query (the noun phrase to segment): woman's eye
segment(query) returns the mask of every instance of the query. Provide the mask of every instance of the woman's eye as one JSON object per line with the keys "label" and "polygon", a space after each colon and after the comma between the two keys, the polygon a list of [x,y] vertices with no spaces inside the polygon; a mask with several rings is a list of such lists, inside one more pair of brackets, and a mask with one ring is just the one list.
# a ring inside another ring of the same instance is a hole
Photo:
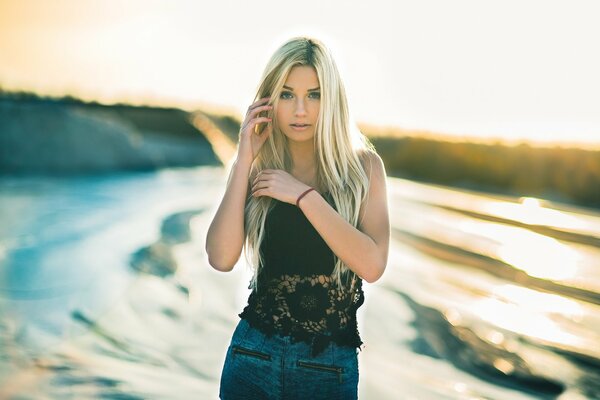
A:
{"label": "woman's eye", "polygon": [[[293,96],[294,95],[290,92],[286,92],[283,92],[280,94],[280,98],[285,99],[291,99]],[[315,99],[320,99],[320,93],[318,92],[311,92],[310,94],[309,92],[309,97]]]}

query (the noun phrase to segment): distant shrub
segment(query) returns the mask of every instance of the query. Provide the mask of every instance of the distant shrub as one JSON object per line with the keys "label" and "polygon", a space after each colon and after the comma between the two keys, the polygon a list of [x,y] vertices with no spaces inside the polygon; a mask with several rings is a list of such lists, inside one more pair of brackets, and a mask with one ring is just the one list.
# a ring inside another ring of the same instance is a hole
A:
{"label": "distant shrub", "polygon": [[545,198],[551,200],[570,202],[589,207],[600,208],[600,151],[596,151],[573,148],[549,148],[535,147],[525,144],[511,146],[496,144],[458,143],[411,137],[383,137],[379,136],[370,138],[385,163],[388,174],[432,183],[506,193],[521,196],[531,196]]}

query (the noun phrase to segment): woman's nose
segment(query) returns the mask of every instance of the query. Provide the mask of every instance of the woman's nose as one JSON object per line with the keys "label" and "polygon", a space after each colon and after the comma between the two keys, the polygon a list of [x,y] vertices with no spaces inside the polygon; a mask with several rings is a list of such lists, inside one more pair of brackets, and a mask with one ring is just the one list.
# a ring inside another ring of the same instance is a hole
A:
{"label": "woman's nose", "polygon": [[298,99],[297,103],[296,101],[296,105],[295,114],[298,116],[302,116],[306,114],[306,111],[303,99]]}

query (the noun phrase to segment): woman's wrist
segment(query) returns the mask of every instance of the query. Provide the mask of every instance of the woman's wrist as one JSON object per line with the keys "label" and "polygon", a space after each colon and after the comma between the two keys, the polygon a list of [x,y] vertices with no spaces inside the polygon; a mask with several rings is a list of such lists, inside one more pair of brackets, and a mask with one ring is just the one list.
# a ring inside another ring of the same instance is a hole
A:
{"label": "woman's wrist", "polygon": [[252,160],[247,159],[243,158],[236,158],[235,162],[234,160],[233,168],[237,170],[243,171],[245,173],[249,173],[252,167]]}
{"label": "woman's wrist", "polygon": [[296,202],[296,206],[299,207],[299,203],[302,198],[312,191],[316,190],[314,189],[316,188],[310,187],[298,196]]}

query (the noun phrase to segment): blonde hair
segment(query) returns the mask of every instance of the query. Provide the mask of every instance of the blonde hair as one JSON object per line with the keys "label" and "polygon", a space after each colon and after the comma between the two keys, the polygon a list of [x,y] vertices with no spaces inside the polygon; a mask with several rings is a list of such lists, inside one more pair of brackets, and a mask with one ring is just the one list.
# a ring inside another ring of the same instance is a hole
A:
{"label": "blonde hair", "polygon": [[[321,94],[319,116],[315,127],[314,144],[317,162],[317,186],[329,191],[339,215],[354,226],[358,227],[360,206],[368,191],[369,179],[359,157],[368,150],[374,151],[373,146],[354,124],[351,125],[345,89],[333,58],[328,48],[317,39],[305,37],[295,37],[283,44],[273,55],[266,66],[254,100],[270,96],[270,102],[276,110],[279,97],[288,75],[294,66],[312,66],[317,73]],[[250,287],[257,288],[258,275],[262,266],[262,259],[259,249],[264,236],[265,223],[268,212],[274,205],[273,199],[268,196],[253,197],[249,190],[245,208],[246,258],[254,271]],[[276,113],[272,113],[272,131],[254,161],[250,181],[258,171],[265,169],[281,169],[289,172],[291,168],[291,158],[287,144],[287,137],[279,130]],[[342,288],[342,277],[347,283],[351,277],[355,279],[355,274],[335,255],[335,267],[332,275],[337,285]]]}

